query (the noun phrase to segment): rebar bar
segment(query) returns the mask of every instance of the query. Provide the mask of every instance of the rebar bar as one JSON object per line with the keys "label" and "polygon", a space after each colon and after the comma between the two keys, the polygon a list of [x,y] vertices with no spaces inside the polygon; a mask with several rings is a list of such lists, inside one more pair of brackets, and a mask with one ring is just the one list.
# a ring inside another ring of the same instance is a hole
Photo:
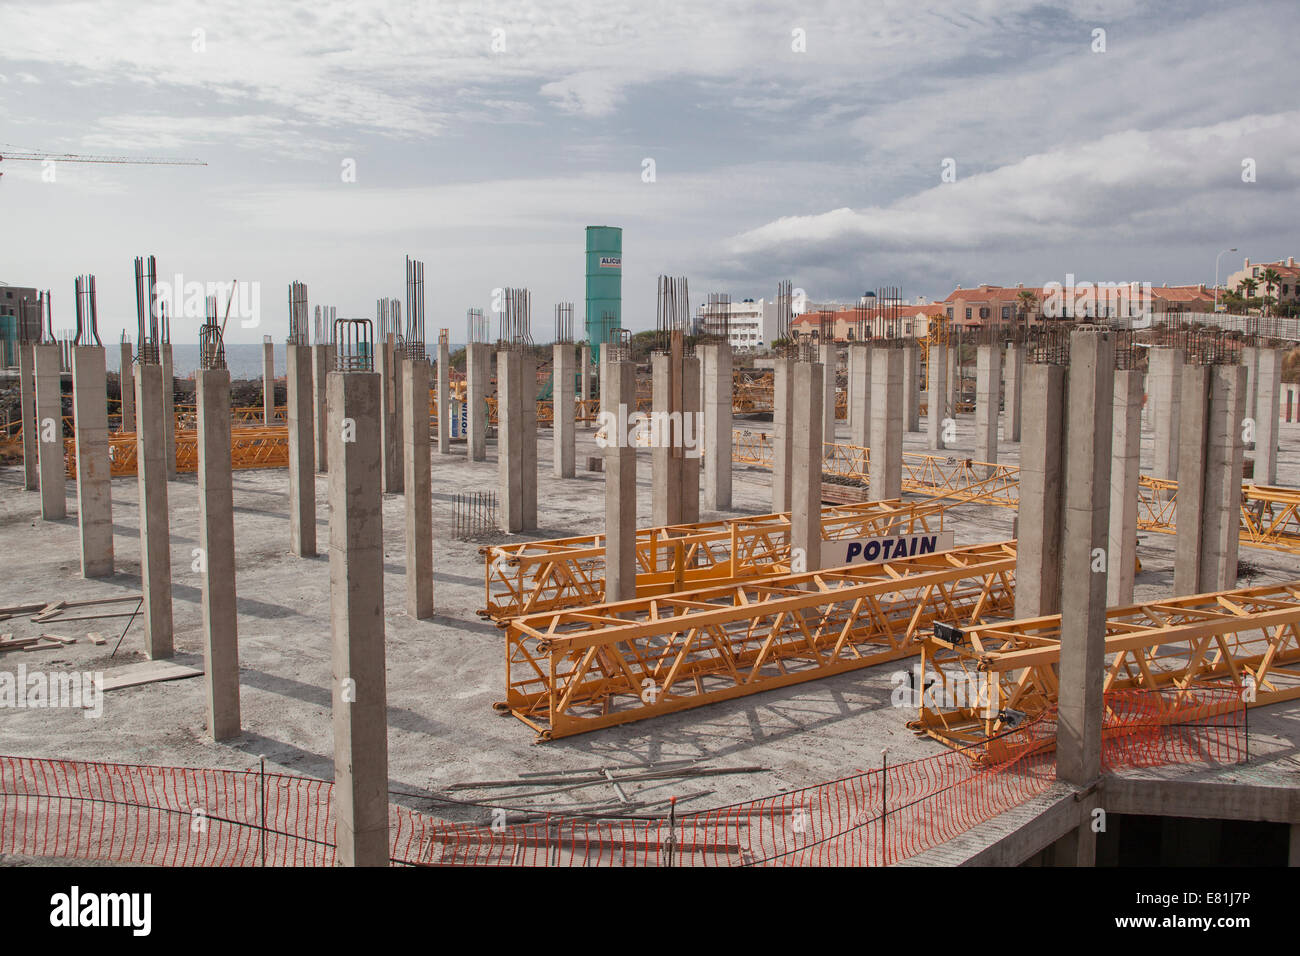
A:
{"label": "rebar bar", "polygon": [[208,295],[205,301],[205,320],[199,331],[200,351],[200,368],[206,370],[214,370],[226,368],[222,330],[218,320],[217,299],[215,295]]}
{"label": "rebar bar", "polygon": [[406,256],[406,322],[404,340],[404,353],[413,360],[423,360],[425,356],[425,318],[424,263]]}
{"label": "rebar bar", "polygon": [[482,344],[489,341],[490,333],[489,323],[482,309],[469,308],[466,313],[466,343]]}
{"label": "rebar bar", "polygon": [[308,345],[308,290],[306,284],[299,281],[293,281],[289,287],[289,330],[287,342],[292,345]]}
{"label": "rebar bar", "polygon": [[481,492],[463,493],[457,492],[454,497],[453,510],[454,529],[453,538],[463,541],[485,536],[494,536],[497,532],[497,496],[495,492]]}
{"label": "rebar bar", "polygon": [[726,343],[730,341],[731,302],[729,293],[709,293],[702,317],[700,334],[703,341]]}
{"label": "rebar bar", "polygon": [[780,340],[788,340],[793,319],[793,309],[792,284],[791,280],[783,280],[778,283],[776,320],[777,322],[775,339]]}
{"label": "rebar bar", "polygon": [[158,364],[160,360],[159,304],[157,297],[155,256],[136,257],[134,261],[138,329],[137,364]]}
{"label": "rebar bar", "polygon": [[499,321],[499,348],[521,351],[533,346],[530,330],[531,294],[527,288],[505,288],[503,306]]}
{"label": "rebar bar", "polygon": [[686,277],[673,278],[662,274],[658,279],[655,347],[657,351],[666,351],[670,349],[674,333],[684,333],[688,325],[690,313],[688,283]]}
{"label": "rebar bar", "polygon": [[83,333],[93,339],[94,345],[103,347],[97,329],[97,305],[96,282],[94,275],[86,275],[76,276],[74,283],[76,302],[76,325],[74,345],[81,346]]}
{"label": "rebar bar", "polygon": [[373,372],[374,340],[373,325],[369,319],[339,319],[335,321],[333,335],[336,347],[335,356],[335,369],[341,372]]}
{"label": "rebar bar", "polygon": [[573,343],[573,302],[560,302],[555,307],[555,335],[554,342],[559,343]]}
{"label": "rebar bar", "polygon": [[631,331],[620,328],[609,329],[609,334],[605,345],[607,362],[625,362],[630,360],[631,354]]}

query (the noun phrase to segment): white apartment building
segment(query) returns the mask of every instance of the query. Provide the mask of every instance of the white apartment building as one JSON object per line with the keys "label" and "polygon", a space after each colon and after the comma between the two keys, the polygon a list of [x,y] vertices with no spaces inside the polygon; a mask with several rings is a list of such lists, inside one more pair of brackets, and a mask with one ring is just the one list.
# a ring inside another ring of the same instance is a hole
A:
{"label": "white apartment building", "polygon": [[[765,350],[776,336],[776,301],[759,298],[731,302],[729,312],[729,341],[734,352]],[[702,329],[707,305],[702,302],[697,309],[695,320],[697,334]]]}

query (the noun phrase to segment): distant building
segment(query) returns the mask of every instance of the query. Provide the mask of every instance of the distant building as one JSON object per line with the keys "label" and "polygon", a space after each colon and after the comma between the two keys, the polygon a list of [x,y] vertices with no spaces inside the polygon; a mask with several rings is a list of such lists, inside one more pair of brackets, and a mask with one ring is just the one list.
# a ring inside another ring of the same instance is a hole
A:
{"label": "distant building", "polygon": [[[754,351],[766,349],[776,337],[777,313],[775,301],[760,298],[731,301],[729,308],[729,341],[734,351]],[[706,304],[702,303],[698,306],[695,321],[695,330],[697,334],[702,327]]]}
{"label": "distant building", "polygon": [[[1254,263],[1247,257],[1242,269],[1229,275],[1225,281],[1224,288],[1235,292],[1242,281],[1248,278],[1254,279],[1258,283],[1254,294],[1261,297],[1270,293],[1280,305],[1292,305],[1300,303],[1300,267],[1297,267],[1294,257],[1288,257],[1285,261]],[[1269,269],[1276,271],[1280,277],[1280,282],[1270,292],[1264,288],[1263,272]]]}
{"label": "distant building", "polygon": [[[859,330],[872,338],[882,338],[891,334],[903,337],[924,337],[928,331],[930,316],[942,315],[942,307],[936,304],[920,305],[898,305],[888,310],[872,306],[856,306],[830,304],[803,313],[792,322],[792,330],[803,336],[819,330],[824,318],[831,322],[835,341],[845,343],[858,340]],[[889,329],[890,319],[896,319],[896,327]]]}

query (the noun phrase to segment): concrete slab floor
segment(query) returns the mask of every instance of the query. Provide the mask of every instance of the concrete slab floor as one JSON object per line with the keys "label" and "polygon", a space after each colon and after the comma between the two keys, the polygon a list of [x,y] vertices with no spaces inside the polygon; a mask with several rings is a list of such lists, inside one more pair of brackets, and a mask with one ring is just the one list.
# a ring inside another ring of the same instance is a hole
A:
{"label": "concrete slab floor", "polygon": [[[384,496],[385,592],[388,662],[390,785],[394,791],[426,792],[459,781],[510,778],[521,773],[691,758],[719,766],[763,765],[772,772],[624,786],[635,801],[712,791],[682,805],[700,809],[813,784],[878,765],[883,746],[894,763],[938,753],[939,746],[905,729],[913,711],[890,706],[891,674],[913,664],[900,662],[539,745],[526,725],[491,710],[505,689],[501,631],[475,615],[483,600],[482,544],[450,540],[453,493],[493,487],[497,475],[496,450],[490,442],[487,462],[468,462],[463,441],[448,456],[432,455],[435,549],[434,618],[418,622],[405,615],[403,497]],[[205,739],[203,687],[194,679],[115,690],[105,697],[102,719],[87,719],[77,709],[11,710],[0,716],[0,754],[243,769],[265,754],[270,768],[328,779],[333,769],[327,557],[297,559],[289,553],[288,473],[277,470],[234,473],[243,735],[218,745]],[[101,582],[80,579],[75,511],[62,521],[41,522],[38,493],[22,491],[22,467],[0,468],[0,545],[10,557],[0,589],[0,604],[106,597],[139,590],[138,496],[134,478],[112,481],[116,574]],[[539,500],[539,539],[602,531],[603,476],[585,471],[586,457],[597,453],[590,427],[579,427],[576,478],[552,479],[549,430],[539,431],[538,470],[546,479]],[[202,667],[199,574],[191,568],[198,542],[198,490],[193,474],[169,483],[177,662]],[[2,655],[0,668],[94,671],[144,659],[141,622],[137,618],[116,656],[110,657],[125,618],[45,626],[80,640],[65,649]],[[1300,739],[1300,703],[1258,710],[1251,717],[1252,738],[1259,731],[1258,754],[1294,754]],[[1172,585],[1173,535],[1143,534],[1136,599],[1164,596]],[[948,518],[959,545],[1009,538],[1014,511],[962,504]],[[703,512],[700,519],[770,511],[770,471],[738,465],[734,473],[734,512]],[[506,799],[494,791],[455,794],[485,803],[536,806],[610,802],[613,788],[595,787],[536,800]],[[1300,577],[1296,556],[1242,546],[1241,559],[1260,570],[1252,584]],[[1300,424],[1281,425],[1280,484],[1300,486]],[[650,456],[641,453],[638,466],[638,526],[651,523]],[[973,416],[959,415],[953,456],[974,453]],[[326,475],[318,475],[317,520],[321,541],[327,536]],[[0,624],[17,635],[38,633],[41,627],[21,617]],[[905,434],[904,451],[926,452],[925,431]],[[438,809],[450,819],[484,821],[487,812]],[[1002,441],[1001,461],[1016,464],[1019,445]],[[1150,429],[1144,428],[1143,469],[1149,468],[1152,448]],[[110,643],[98,647],[84,639],[87,630],[100,631]],[[766,430],[771,424],[737,419],[735,427]],[[431,809],[425,799],[397,798],[414,808]],[[838,423],[838,440],[847,441],[847,422]]]}

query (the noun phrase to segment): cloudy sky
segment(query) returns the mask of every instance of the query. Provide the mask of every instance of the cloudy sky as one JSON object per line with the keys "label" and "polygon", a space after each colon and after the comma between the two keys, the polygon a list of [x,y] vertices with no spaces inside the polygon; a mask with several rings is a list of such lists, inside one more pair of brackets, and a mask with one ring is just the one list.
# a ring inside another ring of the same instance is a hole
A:
{"label": "cloudy sky", "polygon": [[[285,336],[287,283],[306,281],[313,304],[334,304],[342,315],[373,316],[376,297],[402,295],[405,254],[425,260],[428,326],[462,340],[466,307],[488,307],[494,286],[532,288],[535,338],[549,338],[554,301],[582,302],[584,225],[624,227],[624,324],[637,329],[653,325],[655,276],[687,274],[695,301],[710,291],[769,298],[785,277],[813,299],[848,299],[871,287],[900,285],[905,296],[943,297],[956,285],[1064,280],[1213,282],[1216,252],[1235,245],[1222,264],[1300,254],[1300,73],[1295,54],[1300,8],[1293,0],[1233,4],[1030,0],[687,3],[186,2],[8,2],[0,5],[0,148],[202,158],[208,167],[55,165],[53,183],[38,163],[0,162],[0,281],[53,289],[56,327],[71,326],[73,276],[97,274],[102,334],[135,324],[131,257],[155,253],[162,276],[261,284],[262,327],[229,331],[231,342]],[[177,320],[172,338],[194,342],[198,331]]]}

